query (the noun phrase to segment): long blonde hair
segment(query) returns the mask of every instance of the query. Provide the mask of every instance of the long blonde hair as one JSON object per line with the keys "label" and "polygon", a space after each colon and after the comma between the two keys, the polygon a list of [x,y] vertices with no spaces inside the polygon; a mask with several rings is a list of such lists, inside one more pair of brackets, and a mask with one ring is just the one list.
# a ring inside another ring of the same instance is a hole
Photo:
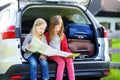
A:
{"label": "long blonde hair", "polygon": [[59,37],[60,35],[60,40],[64,39],[63,38],[63,33],[64,29],[62,17],[60,15],[57,15],[53,16],[50,20],[49,28],[49,32],[50,40],[53,40],[55,34],[54,31],[55,26],[61,24],[61,29],[58,33]]}
{"label": "long blonde hair", "polygon": [[37,18],[34,22],[33,27],[31,31],[32,35],[32,37],[38,37],[40,39],[42,39],[44,34],[43,35],[39,37],[36,30],[37,25],[38,26],[45,25],[47,26],[47,24],[45,20],[41,18]]}

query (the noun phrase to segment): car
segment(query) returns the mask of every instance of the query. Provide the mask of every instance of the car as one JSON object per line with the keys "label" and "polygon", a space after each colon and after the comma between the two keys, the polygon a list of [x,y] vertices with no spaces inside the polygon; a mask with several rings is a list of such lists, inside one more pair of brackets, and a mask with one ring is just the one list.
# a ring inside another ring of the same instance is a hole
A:
{"label": "car", "polygon": [[[25,59],[23,55],[24,53],[21,48],[23,40],[30,31],[33,25],[34,20],[39,17],[44,18],[47,22],[49,27],[49,18],[55,15],[61,15],[63,19],[65,31],[65,35],[66,35],[68,41],[68,45],[72,53],[80,53],[80,55],[76,57],[75,56],[74,62],[75,74],[76,80],[84,79],[85,80],[100,80],[101,78],[110,74],[110,59],[108,49],[108,42],[107,33],[105,29],[95,18],[86,7],[85,5],[89,3],[89,0],[19,0],[17,1],[11,0],[10,5],[5,8],[1,10],[0,15],[0,80],[28,80],[30,79],[29,72],[29,64],[27,60]],[[51,79],[54,80],[56,72],[56,68],[57,64],[52,61],[48,60],[49,64],[50,76]],[[41,79],[40,65],[38,65],[37,75],[39,79],[40,77]],[[76,50],[74,49],[73,51],[73,48],[75,48],[82,43],[82,48],[84,45],[84,48]],[[67,74],[65,69],[64,75],[64,79],[66,80]],[[47,27],[46,31],[49,31]]]}

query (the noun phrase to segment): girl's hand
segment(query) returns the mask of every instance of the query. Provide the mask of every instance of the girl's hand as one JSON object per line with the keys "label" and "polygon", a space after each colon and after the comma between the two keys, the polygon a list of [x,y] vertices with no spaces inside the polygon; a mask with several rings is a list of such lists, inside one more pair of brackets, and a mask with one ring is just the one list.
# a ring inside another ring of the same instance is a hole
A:
{"label": "girl's hand", "polygon": [[71,58],[74,60],[75,58],[76,57]]}
{"label": "girl's hand", "polygon": [[30,45],[28,43],[25,48],[27,51],[30,47]]}
{"label": "girl's hand", "polygon": [[40,57],[41,59],[46,60],[46,56],[41,54]]}

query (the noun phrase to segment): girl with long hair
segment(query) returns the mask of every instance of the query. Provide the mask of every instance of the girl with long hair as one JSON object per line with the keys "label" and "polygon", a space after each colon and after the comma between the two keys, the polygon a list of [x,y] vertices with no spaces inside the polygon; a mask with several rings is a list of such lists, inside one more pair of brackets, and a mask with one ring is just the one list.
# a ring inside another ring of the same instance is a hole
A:
{"label": "girl with long hair", "polygon": [[[60,15],[57,15],[53,16],[50,20],[49,28],[49,32],[46,32],[45,35],[47,39],[47,41],[50,47],[51,46],[53,48],[58,49],[56,50],[61,50],[66,52],[70,52],[70,50],[69,50],[66,37],[64,33],[64,29],[62,17]],[[73,63],[73,59],[72,58],[57,56],[52,56],[48,58],[56,62],[58,66],[57,65],[57,69],[56,80],[61,80],[63,79],[63,75],[65,66],[67,67],[67,69],[69,80],[75,80],[74,67]]]}

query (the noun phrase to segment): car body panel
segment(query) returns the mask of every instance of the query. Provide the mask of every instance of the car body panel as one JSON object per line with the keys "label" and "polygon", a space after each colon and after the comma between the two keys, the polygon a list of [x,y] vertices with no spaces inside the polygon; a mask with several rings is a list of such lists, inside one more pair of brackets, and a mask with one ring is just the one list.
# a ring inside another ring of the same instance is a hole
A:
{"label": "car body panel", "polygon": [[[24,24],[27,26],[24,28],[22,22],[22,21],[31,20],[29,19],[34,19],[34,14],[35,15],[37,16],[35,18],[39,17],[41,15],[43,18],[48,19],[52,16],[52,15],[57,14],[57,8],[59,13],[62,15],[69,15],[65,12],[62,12],[62,10],[67,12],[71,10],[73,10],[72,14],[73,13],[78,11],[83,17],[80,19],[83,19],[83,21],[77,20],[77,15],[74,16],[73,20],[75,19],[76,23],[82,23],[91,24],[94,32],[94,36],[95,50],[96,48],[95,54],[93,57],[85,58],[79,58],[74,60],[75,73],[76,77],[102,77],[107,75],[109,74],[105,74],[105,71],[110,69],[110,60],[108,52],[108,42],[107,37],[105,37],[103,36],[104,32],[100,29],[103,27],[99,23],[89,11],[83,6],[77,4],[59,3],[50,3],[38,2],[40,3],[32,2],[28,2],[26,3],[22,2],[23,4],[18,6],[17,3],[12,3],[11,6],[8,7],[4,9],[0,12],[0,21],[2,20],[2,16],[4,20],[4,18],[8,17],[6,20],[1,23],[0,24],[0,69],[2,69],[0,72],[0,79],[9,80],[10,76],[20,74],[18,75],[22,75],[22,80],[29,79],[29,63],[24,58],[22,54],[21,46],[22,44],[21,37],[27,33],[26,31],[21,31],[24,29],[28,29],[30,30],[31,26],[30,28],[29,25]],[[2,33],[5,32],[10,25],[15,25],[15,28],[16,38],[7,39],[3,39]],[[57,65],[52,61],[47,61],[49,62],[50,76],[54,78],[55,76],[56,71],[56,67]],[[41,68],[39,64],[38,67],[38,76],[40,79],[41,75],[40,68]],[[5,15],[5,17],[3,17],[3,13],[7,10],[9,11],[9,15],[7,12],[8,15]],[[29,13],[30,8],[32,11],[32,7],[34,12]],[[38,10],[40,11],[39,16],[37,13],[36,15],[37,11]],[[50,11],[48,12],[49,8],[50,10],[54,10],[53,13]],[[66,77],[66,69],[65,72],[64,76]],[[29,24],[30,24],[32,25],[33,24],[29,22]],[[49,13],[51,14],[46,14],[44,13]],[[44,10],[45,8],[46,10],[46,11]],[[61,11],[58,10],[62,9],[61,10]],[[25,16],[28,15],[27,17]],[[38,9],[36,8],[40,8]],[[31,17],[32,15],[33,17]],[[48,16],[45,16],[46,15]]]}

